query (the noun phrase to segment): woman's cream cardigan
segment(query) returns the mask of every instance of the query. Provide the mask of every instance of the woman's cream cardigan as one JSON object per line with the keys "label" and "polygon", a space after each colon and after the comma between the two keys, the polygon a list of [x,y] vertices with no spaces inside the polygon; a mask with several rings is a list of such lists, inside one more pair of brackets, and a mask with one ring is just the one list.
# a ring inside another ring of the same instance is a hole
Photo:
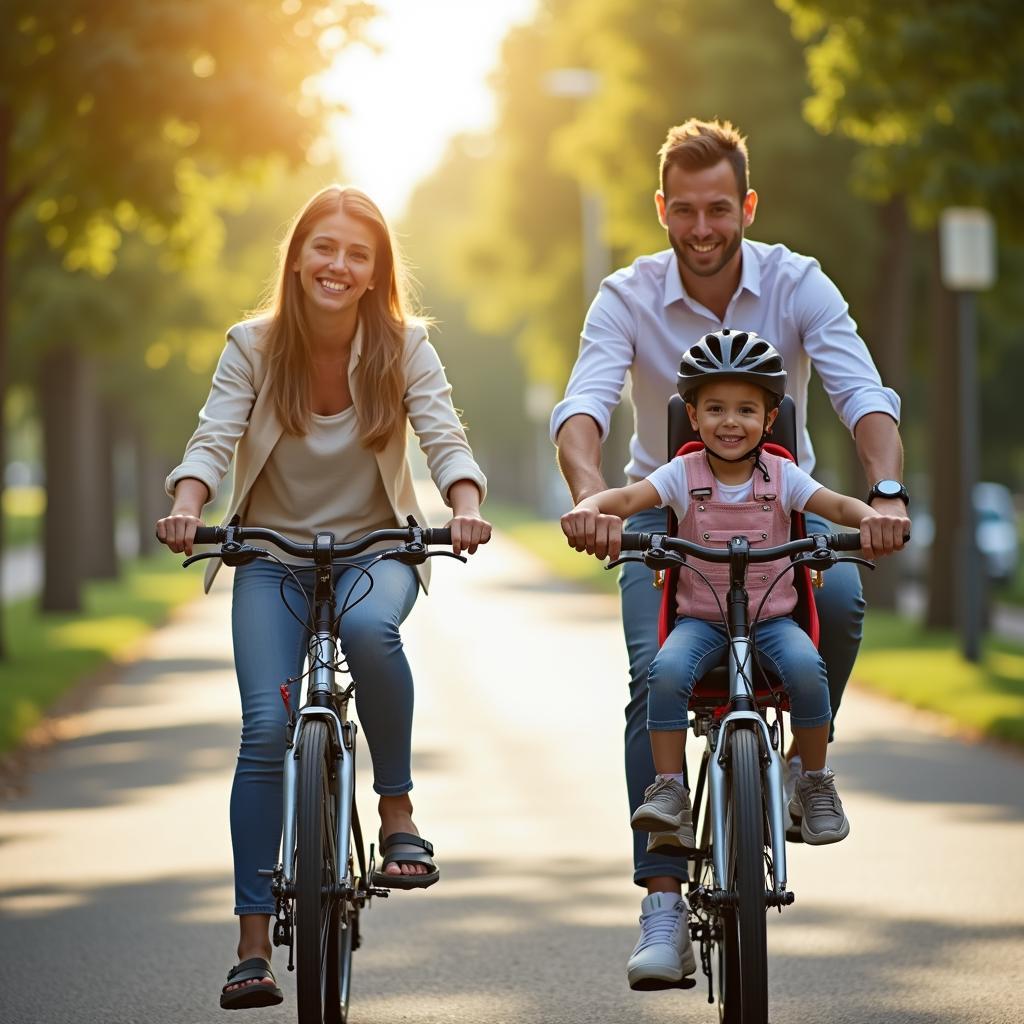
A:
{"label": "woman's cream cardigan", "polygon": [[[225,524],[237,514],[244,519],[249,492],[283,431],[275,412],[267,385],[267,369],[261,342],[268,320],[259,318],[234,325],[227,333],[227,343],[214,374],[210,394],[199,414],[199,425],[187,445],[182,462],[166,477],[165,488],[172,498],[176,484],[183,478],[196,478],[206,485],[213,500],[234,456],[235,464],[234,485]],[[447,504],[449,488],[458,480],[472,480],[485,496],[486,479],[473,457],[463,427],[451,403],[451,389],[436,350],[428,341],[426,329],[419,324],[407,326],[403,358],[406,383],[404,400],[407,422],[416,433],[434,482]],[[406,455],[406,430],[398,430],[383,449],[374,453],[397,525],[404,525],[409,514],[422,525],[426,523],[415,496],[411,471]],[[356,371],[366,341],[359,327],[353,340],[348,373],[351,392],[358,410],[360,377]],[[221,563],[211,558],[205,577],[205,588],[208,592]],[[416,569],[425,591],[428,587],[430,559]]]}

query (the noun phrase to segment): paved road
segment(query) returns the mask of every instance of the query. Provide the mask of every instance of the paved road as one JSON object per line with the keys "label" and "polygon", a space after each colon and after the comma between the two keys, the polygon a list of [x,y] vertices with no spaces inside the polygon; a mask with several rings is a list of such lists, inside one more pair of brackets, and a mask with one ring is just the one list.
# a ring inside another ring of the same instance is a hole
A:
{"label": "paved road", "polygon": [[[364,948],[357,954],[353,1020],[361,1024],[712,1022],[702,991],[632,994],[622,968],[635,939],[639,892],[631,885],[620,751],[620,708],[624,661],[613,600],[561,590],[528,555],[498,541],[468,567],[437,563],[434,593],[416,607],[406,633],[418,675],[416,776],[418,819],[439,849],[443,883],[426,893],[401,893],[371,908]],[[68,739],[42,757],[26,794],[5,804],[0,815],[0,1018],[7,1024],[197,1024],[225,1019],[215,1000],[235,943],[225,815],[237,728],[237,703],[229,657],[226,593],[222,590],[187,608],[154,637],[144,658],[63,725]],[[772,1021],[822,1020],[831,1024],[991,1024],[1024,1020],[1024,857],[1024,759],[947,737],[928,718],[858,692],[849,694],[834,760],[854,827],[849,841],[829,849],[793,848],[790,869],[797,905],[770,919]],[[289,1001],[250,1018],[272,1024],[295,1020],[291,976],[281,969]]]}

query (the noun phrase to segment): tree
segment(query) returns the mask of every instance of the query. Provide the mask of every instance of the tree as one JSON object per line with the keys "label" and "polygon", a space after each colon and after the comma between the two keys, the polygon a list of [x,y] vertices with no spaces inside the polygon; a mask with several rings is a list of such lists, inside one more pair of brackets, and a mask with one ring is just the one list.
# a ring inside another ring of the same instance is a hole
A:
{"label": "tree", "polygon": [[939,280],[936,222],[940,210],[951,205],[982,205],[995,215],[1001,236],[1017,242],[1024,234],[1024,11],[1012,0],[924,0],[896,5],[877,0],[775,0],[790,15],[795,35],[807,43],[807,66],[814,94],[805,106],[805,116],[819,131],[844,135],[860,144],[854,178],[859,191],[882,203],[905,195],[915,222],[931,238],[931,328],[927,339],[932,363],[931,416],[933,508],[936,527],[930,578],[929,626],[953,625],[957,584],[951,552],[957,527],[959,464],[955,410],[957,406],[951,307]]}
{"label": "tree", "polygon": [[[357,33],[373,11],[366,3],[228,0],[189,4],[160,0],[141,5],[120,1],[55,0],[45,5],[14,0],[0,11],[0,59],[5,73],[0,85],[0,402],[8,384],[7,283],[10,259],[17,260],[41,235],[61,256],[64,269],[102,277],[111,271],[124,234],[132,230],[178,242],[197,228],[190,192],[194,180],[216,167],[250,175],[259,160],[278,153],[294,164],[303,160],[316,141],[324,107],[303,83],[326,66],[336,49]],[[68,340],[73,347],[88,348],[85,325]]]}

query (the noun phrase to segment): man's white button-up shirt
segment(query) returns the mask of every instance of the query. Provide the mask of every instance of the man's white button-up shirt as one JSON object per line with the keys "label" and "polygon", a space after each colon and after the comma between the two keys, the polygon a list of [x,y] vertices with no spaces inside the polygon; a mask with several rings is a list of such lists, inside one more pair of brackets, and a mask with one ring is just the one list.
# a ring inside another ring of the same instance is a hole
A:
{"label": "man's white button-up shirt", "polygon": [[860,418],[871,412],[884,412],[899,422],[900,400],[894,391],[884,386],[840,292],[814,259],[797,254],[780,244],[770,245],[743,239],[741,279],[722,320],[685,292],[672,249],[643,257],[605,279],[586,317],[578,356],[563,399],[552,412],[550,427],[553,441],[567,418],[582,413],[594,418],[604,439],[626,378],[630,373],[635,419],[626,474],[631,483],[643,479],[666,461],[667,404],[676,389],[676,377],[682,353],[706,333],[726,328],[755,332],[780,350],[788,373],[788,392],[796,403],[799,465],[812,474],[815,454],[806,427],[807,387],[813,365],[840,419],[851,432]]}

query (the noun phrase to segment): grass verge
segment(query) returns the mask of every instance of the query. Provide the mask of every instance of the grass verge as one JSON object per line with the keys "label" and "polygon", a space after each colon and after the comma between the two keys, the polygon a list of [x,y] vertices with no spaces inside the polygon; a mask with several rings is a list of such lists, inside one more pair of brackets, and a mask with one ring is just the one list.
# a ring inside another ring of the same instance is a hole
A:
{"label": "grass verge", "polygon": [[7,605],[3,610],[5,635],[9,650],[8,660],[0,665],[0,754],[12,749],[42,718],[54,701],[83,679],[108,664],[123,659],[138,640],[155,625],[164,620],[170,609],[201,593],[201,574],[182,572],[179,561],[162,553],[126,565],[120,580],[89,583],[85,589],[82,613],[41,613],[34,598]]}
{"label": "grass verge", "polygon": [[877,611],[869,613],[864,642],[855,670],[855,679],[868,688],[918,707],[942,714],[973,732],[1024,746],[1024,647],[992,638],[985,640],[983,661],[973,666],[960,656],[958,638],[951,632],[926,630],[892,614]]}
{"label": "grass verge", "polygon": [[[969,731],[1024,746],[1024,648],[1002,640],[986,640],[984,661],[975,667],[960,657],[957,637],[951,632],[927,631],[893,614],[872,610],[868,615],[864,640],[855,670],[855,679],[867,688],[919,708],[939,713]],[[605,572],[597,561],[568,548],[556,522],[538,520],[521,507],[488,502],[486,512],[498,528],[542,559],[555,576],[589,589],[618,595],[616,571]]]}

